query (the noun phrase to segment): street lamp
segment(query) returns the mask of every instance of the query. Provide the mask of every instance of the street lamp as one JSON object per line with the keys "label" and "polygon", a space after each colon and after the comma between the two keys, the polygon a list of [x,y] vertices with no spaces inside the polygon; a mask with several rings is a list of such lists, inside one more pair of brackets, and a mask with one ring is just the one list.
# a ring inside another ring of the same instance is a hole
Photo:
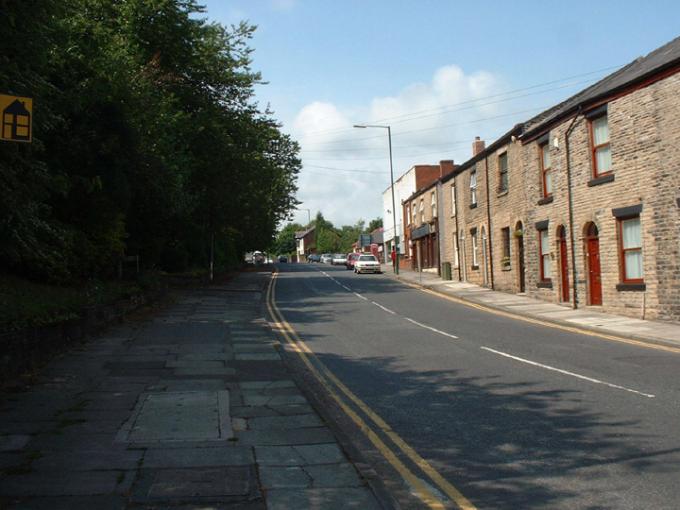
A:
{"label": "street lamp", "polygon": [[395,274],[399,274],[399,236],[397,235],[396,220],[396,212],[394,188],[392,153],[391,134],[391,129],[389,125],[354,125],[353,128],[380,128],[387,129],[388,136],[389,150],[390,173],[391,191],[392,204],[393,228],[394,234],[393,234],[395,255],[394,272]]}

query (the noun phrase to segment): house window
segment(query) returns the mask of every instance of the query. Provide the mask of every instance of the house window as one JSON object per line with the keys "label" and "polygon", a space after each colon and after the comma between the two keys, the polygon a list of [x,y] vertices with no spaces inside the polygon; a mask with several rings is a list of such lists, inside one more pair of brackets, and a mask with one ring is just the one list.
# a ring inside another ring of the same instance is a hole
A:
{"label": "house window", "polygon": [[417,224],[417,207],[416,202],[413,202],[412,207],[412,216],[413,214],[412,224],[415,225]]}
{"label": "house window", "polygon": [[499,186],[498,191],[500,193],[508,191],[508,158],[507,152],[500,155],[498,159],[499,171]]}
{"label": "house window", "polygon": [[476,229],[471,230],[472,253],[472,265],[473,269],[478,268],[478,244],[477,233]]}
{"label": "house window", "polygon": [[411,217],[410,210],[410,206],[407,205],[406,208],[406,220],[410,222]]}
{"label": "house window", "polygon": [[509,268],[511,264],[510,259],[510,227],[506,227],[501,229],[502,241],[502,255],[501,264],[503,268]]}
{"label": "house window", "polygon": [[551,261],[548,229],[547,228],[543,230],[539,230],[539,245],[540,267],[540,281],[548,284],[551,280]]}
{"label": "house window", "polygon": [[539,149],[542,183],[543,197],[546,198],[552,195],[553,191],[552,171],[551,164],[549,146],[547,142],[540,145]]}
{"label": "house window", "polygon": [[476,171],[472,171],[470,175],[470,198],[471,206],[475,206],[477,203],[477,196],[476,192],[477,186],[477,182]]}
{"label": "house window", "polygon": [[640,216],[634,217],[620,218],[618,220],[620,247],[621,274],[623,283],[643,283],[643,272],[642,249],[641,233]]}
{"label": "house window", "polygon": [[451,184],[451,215],[452,217],[456,215],[456,197],[455,184]]}
{"label": "house window", "polygon": [[591,120],[590,122],[592,155],[593,167],[593,173],[595,177],[605,174],[611,173],[612,169],[609,130],[607,113]]}
{"label": "house window", "polygon": [[422,225],[425,221],[424,212],[424,201],[422,198],[420,201],[420,222]]}
{"label": "house window", "polygon": [[436,208],[436,204],[435,191],[431,192],[431,218],[433,219],[437,217]]}

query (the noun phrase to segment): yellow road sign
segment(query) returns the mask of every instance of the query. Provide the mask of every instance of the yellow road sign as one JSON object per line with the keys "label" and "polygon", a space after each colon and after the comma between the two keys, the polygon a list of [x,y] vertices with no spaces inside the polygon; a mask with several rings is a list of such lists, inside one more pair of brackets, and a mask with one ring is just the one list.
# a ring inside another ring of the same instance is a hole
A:
{"label": "yellow road sign", "polygon": [[32,98],[13,96],[0,94],[0,140],[20,142],[32,142],[32,110],[33,102]]}

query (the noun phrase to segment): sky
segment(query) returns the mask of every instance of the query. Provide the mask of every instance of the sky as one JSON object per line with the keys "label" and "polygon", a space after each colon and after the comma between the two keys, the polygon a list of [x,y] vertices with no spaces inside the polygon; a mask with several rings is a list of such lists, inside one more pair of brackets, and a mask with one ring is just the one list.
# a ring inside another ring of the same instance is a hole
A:
{"label": "sky", "polygon": [[415,164],[432,164],[451,159],[460,164],[470,158],[472,141],[478,135],[489,144],[509,129],[570,96],[631,61],[680,36],[680,1],[573,1],[569,2],[410,0],[204,0],[207,19],[228,25],[246,21],[258,27],[250,44],[254,51],[252,69],[261,72],[264,83],[256,87],[256,99],[262,107],[269,105],[284,131],[300,143],[303,166],[298,179],[299,209],[292,212],[292,220],[304,224],[319,211],[338,227],[382,216],[382,193],[391,185],[387,129],[354,129],[355,124],[390,125],[395,180]]}

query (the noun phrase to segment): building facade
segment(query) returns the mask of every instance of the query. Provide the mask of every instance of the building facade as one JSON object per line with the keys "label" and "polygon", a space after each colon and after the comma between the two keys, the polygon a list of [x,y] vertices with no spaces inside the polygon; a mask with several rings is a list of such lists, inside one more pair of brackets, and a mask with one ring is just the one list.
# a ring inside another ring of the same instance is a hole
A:
{"label": "building facade", "polygon": [[400,236],[399,245],[400,259],[409,257],[408,243],[404,239],[403,234],[405,227],[402,202],[417,190],[432,183],[441,176],[440,165],[415,165],[394,181],[394,208],[392,201],[392,186],[388,187],[383,193],[383,251],[383,262],[391,264],[390,255],[395,237],[393,212],[396,208],[396,233]]}
{"label": "building facade", "polygon": [[593,307],[602,311],[643,318],[680,320],[680,38],[630,64],[560,104],[519,125],[486,148],[476,140],[472,158],[440,182],[437,194],[441,215],[439,223],[442,262],[451,262],[454,278],[508,292],[519,293],[573,307]]}

